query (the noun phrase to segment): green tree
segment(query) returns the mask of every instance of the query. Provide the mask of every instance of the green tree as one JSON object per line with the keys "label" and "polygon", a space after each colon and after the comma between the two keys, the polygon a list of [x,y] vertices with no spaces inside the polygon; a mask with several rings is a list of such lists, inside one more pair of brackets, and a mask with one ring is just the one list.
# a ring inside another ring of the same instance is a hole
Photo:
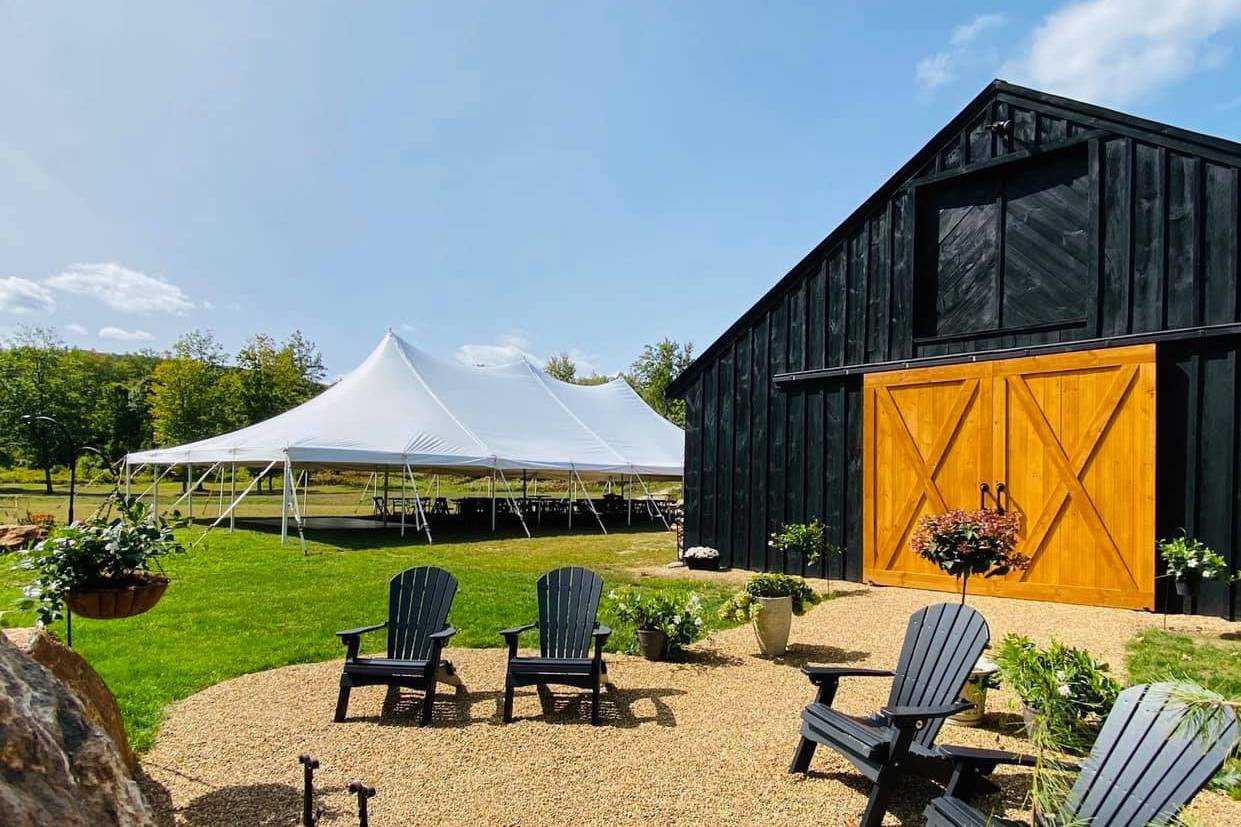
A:
{"label": "green tree", "polygon": [[257,334],[246,341],[237,356],[239,396],[246,423],[254,423],[274,416],[306,401],[321,391],[324,370],[321,357],[315,345],[304,337],[299,331],[295,331],[284,343],[278,345],[272,337],[264,334]]}
{"label": "green tree", "polygon": [[91,408],[90,392],[92,385],[87,374],[86,363],[79,352],[67,350],[53,330],[42,328],[20,328],[0,349],[0,449],[13,460],[44,470],[45,493],[52,494],[51,467],[68,461],[68,449],[59,431],[45,426],[24,426],[19,419],[25,415],[45,415],[53,417],[69,429],[77,442],[88,442],[91,435],[87,416]]}
{"label": "green tree", "polygon": [[640,356],[634,361],[626,378],[635,389],[654,410],[680,427],[685,426],[685,406],[683,400],[666,398],[665,393],[672,381],[693,361],[693,346],[691,342],[681,345],[672,339],[665,338],[654,345],[645,346]]}
{"label": "green tree", "polygon": [[150,404],[155,441],[161,445],[173,445],[204,438],[236,426],[240,421],[238,380],[227,371],[224,351],[210,331],[195,330],[183,335],[174,345],[171,357],[160,362],[154,369],[150,393]]}
{"label": "green tree", "polygon": [[576,382],[576,364],[567,352],[562,352],[549,357],[545,366],[545,372],[554,378],[566,382]]}

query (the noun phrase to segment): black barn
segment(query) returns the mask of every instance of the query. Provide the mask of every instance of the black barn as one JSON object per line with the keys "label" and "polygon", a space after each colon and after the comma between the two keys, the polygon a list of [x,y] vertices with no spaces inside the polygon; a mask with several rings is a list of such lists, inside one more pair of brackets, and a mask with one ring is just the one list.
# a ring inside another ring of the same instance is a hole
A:
{"label": "black barn", "polygon": [[[1022,509],[1040,566],[1026,582],[994,583],[994,593],[1146,608],[1181,605],[1156,570],[1153,540],[1185,529],[1220,551],[1236,569],[1241,517],[1238,486],[1241,295],[1238,290],[1238,179],[1241,145],[998,81],[991,83],[909,161],[706,349],[668,390],[687,401],[684,544],[715,546],[731,566],[937,588],[947,585],[903,552],[914,517],[930,509],[996,502],[996,483],[1007,481],[1008,506]],[[766,540],[781,524],[822,518],[844,555],[807,570],[801,561],[775,559]],[[1201,612],[1236,617],[1235,587],[1212,583],[1198,601]]]}

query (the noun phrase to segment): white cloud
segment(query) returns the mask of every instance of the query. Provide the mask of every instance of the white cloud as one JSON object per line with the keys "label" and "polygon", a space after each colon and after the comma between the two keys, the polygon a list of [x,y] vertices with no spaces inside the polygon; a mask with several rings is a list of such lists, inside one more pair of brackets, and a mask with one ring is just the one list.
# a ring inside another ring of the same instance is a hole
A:
{"label": "white cloud", "polygon": [[1195,72],[1219,66],[1226,53],[1209,39],[1241,21],[1241,0],[1086,0],[1068,5],[1048,15],[1033,33],[1026,54],[1003,67],[1005,77],[1056,93],[1119,106],[1176,83]]}
{"label": "white cloud", "polygon": [[161,278],[130,269],[115,263],[72,264],[66,271],[48,279],[46,284],[52,288],[73,294],[91,296],[116,310],[138,313],[166,313],[183,315],[195,307],[180,287]]}
{"label": "white cloud", "polygon": [[915,79],[919,86],[928,91],[935,89],[946,84],[956,77],[951,67],[951,54],[946,52],[941,52],[922,59],[917,64],[915,70]]}
{"label": "white cloud", "polygon": [[1005,15],[997,13],[986,13],[977,16],[968,22],[958,25],[953,31],[947,48],[919,60],[915,67],[915,80],[919,87],[928,92],[945,85],[956,78],[961,65],[974,63],[971,50],[966,49],[985,32],[1003,26],[1006,22]]}
{"label": "white cloud", "polygon": [[0,277],[0,311],[21,315],[52,312],[55,307],[55,301],[50,291],[42,285],[20,277],[13,276],[9,277]]}
{"label": "white cloud", "polygon": [[78,323],[69,323],[64,326],[65,331],[73,335],[80,336],[85,336],[88,332],[87,328]]}
{"label": "white cloud", "polygon": [[950,42],[951,46],[963,46],[972,42],[981,34],[988,30],[1000,27],[1006,22],[1005,15],[997,13],[986,13],[978,16],[970,22],[957,26],[953,33]]}
{"label": "white cloud", "polygon": [[125,342],[129,343],[150,341],[153,338],[151,334],[143,330],[128,330],[112,326],[105,326],[98,331],[98,336],[105,339],[109,339],[120,342]]}
{"label": "white cloud", "polygon": [[543,364],[543,359],[530,352],[531,343],[525,331],[516,330],[502,337],[498,344],[466,344],[459,346],[454,356],[460,363],[473,366],[491,366],[510,363],[525,358],[538,365]]}

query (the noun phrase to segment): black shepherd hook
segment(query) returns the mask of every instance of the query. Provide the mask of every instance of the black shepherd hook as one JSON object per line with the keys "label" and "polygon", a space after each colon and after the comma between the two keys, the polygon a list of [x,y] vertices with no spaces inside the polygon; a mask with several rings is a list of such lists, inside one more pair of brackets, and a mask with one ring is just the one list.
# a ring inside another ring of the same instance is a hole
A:
{"label": "black shepherd hook", "polygon": [[303,764],[303,810],[302,823],[303,827],[315,827],[320,819],[324,809],[314,807],[314,771],[319,768],[319,761],[306,752],[298,756],[299,763]]}
{"label": "black shepherd hook", "polygon": [[376,795],[376,791],[373,787],[365,785],[362,781],[354,781],[349,784],[348,789],[351,794],[357,795],[358,799],[358,813],[359,827],[368,827],[368,800]]}

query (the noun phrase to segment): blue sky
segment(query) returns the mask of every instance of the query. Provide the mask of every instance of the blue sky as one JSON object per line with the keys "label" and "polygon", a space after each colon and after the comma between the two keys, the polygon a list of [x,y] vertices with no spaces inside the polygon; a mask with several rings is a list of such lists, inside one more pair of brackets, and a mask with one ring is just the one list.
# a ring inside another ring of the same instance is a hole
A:
{"label": "blue sky", "polygon": [[186,328],[211,327],[230,349],[256,330],[282,335],[298,327],[320,345],[331,374],[349,369],[391,328],[432,353],[476,363],[570,351],[584,367],[612,373],[625,367],[643,344],[667,336],[706,346],[996,75],[1232,139],[1241,138],[1241,0],[1088,0],[1082,3],[989,3],[955,5],[863,3],[478,3],[334,4],[4,3],[0,17],[0,336],[24,325],[54,326],[68,343],[105,350],[165,348]]}

